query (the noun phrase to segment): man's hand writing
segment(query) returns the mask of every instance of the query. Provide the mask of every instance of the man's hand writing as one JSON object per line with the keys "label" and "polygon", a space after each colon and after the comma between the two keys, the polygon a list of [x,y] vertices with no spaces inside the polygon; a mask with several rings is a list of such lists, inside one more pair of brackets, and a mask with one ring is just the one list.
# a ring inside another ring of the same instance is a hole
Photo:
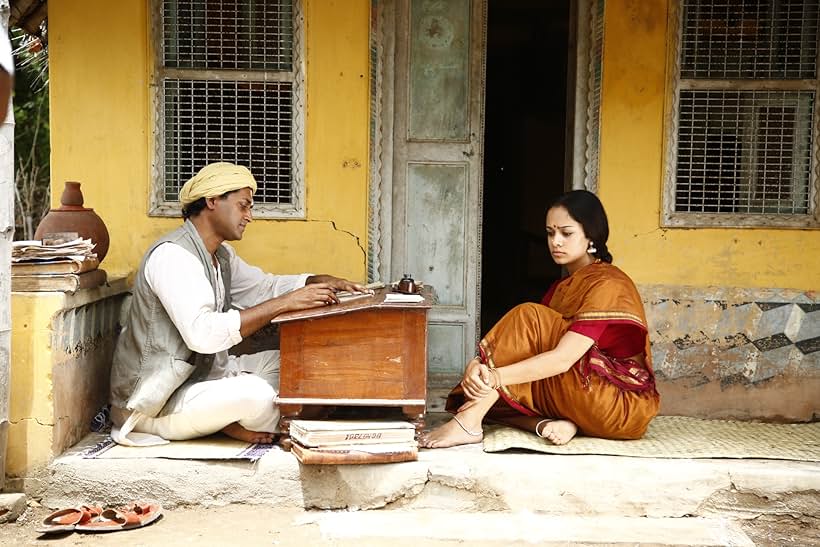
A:
{"label": "man's hand writing", "polygon": [[353,292],[366,293],[372,292],[362,285],[328,275],[309,276],[305,286],[277,297],[272,298],[255,306],[240,311],[240,335],[244,338],[254,333],[278,315],[287,312],[309,309],[339,303],[339,299],[336,293],[342,290]]}
{"label": "man's hand writing", "polygon": [[288,311],[292,311],[308,309],[339,302],[334,289],[329,283],[313,283],[292,291],[280,297],[284,308]]}
{"label": "man's hand writing", "polygon": [[363,285],[358,283],[352,282],[346,279],[336,277],[328,275],[318,275],[309,277],[306,284],[310,285],[321,284],[327,284],[336,291],[347,291],[353,293],[367,293],[372,292]]}

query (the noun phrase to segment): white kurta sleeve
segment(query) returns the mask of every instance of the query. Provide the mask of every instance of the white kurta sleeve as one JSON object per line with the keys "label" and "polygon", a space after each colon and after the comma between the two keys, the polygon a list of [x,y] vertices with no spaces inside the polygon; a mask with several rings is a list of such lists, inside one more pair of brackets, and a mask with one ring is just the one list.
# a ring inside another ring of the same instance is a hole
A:
{"label": "white kurta sleeve", "polygon": [[299,288],[304,287],[307,280],[312,274],[308,273],[293,275],[277,275],[266,273],[259,268],[248,264],[237,255],[235,251],[230,245],[223,243],[224,247],[229,251],[231,258],[231,293],[233,306],[240,309],[246,309],[269,299],[280,296]]}
{"label": "white kurta sleeve", "polygon": [[238,311],[218,312],[214,306],[214,292],[200,262],[194,255],[178,245],[169,242],[161,245],[155,249],[147,261],[144,272],[146,281],[158,297],[189,349],[197,353],[212,354],[228,349],[242,340],[240,332],[241,321]]}

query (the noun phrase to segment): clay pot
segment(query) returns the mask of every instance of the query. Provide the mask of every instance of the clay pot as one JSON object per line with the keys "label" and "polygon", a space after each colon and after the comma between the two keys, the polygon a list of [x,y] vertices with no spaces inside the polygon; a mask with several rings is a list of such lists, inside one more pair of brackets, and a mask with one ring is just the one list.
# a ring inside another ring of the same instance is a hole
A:
{"label": "clay pot", "polygon": [[109,246],[109,235],[103,220],[90,208],[83,207],[84,201],[79,182],[67,181],[61,197],[61,208],[51,209],[38,226],[34,236],[35,239],[42,239],[45,234],[60,232],[77,232],[82,238],[91,239],[96,245],[94,249],[98,259],[101,263],[107,253]]}

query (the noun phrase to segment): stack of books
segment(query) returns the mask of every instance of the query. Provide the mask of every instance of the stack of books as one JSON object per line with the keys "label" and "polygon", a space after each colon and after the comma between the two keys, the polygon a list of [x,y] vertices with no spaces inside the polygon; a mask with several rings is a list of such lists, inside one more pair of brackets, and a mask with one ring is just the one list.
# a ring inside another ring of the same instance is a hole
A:
{"label": "stack of books", "polygon": [[96,287],[104,284],[107,280],[106,271],[99,269],[98,257],[93,251],[94,243],[89,239],[82,239],[75,233],[52,234],[42,240],[16,241],[12,243],[12,262],[11,273],[12,291],[55,291],[74,292],[80,289]]}
{"label": "stack of books", "polygon": [[291,451],[302,464],[348,464],[400,462],[417,460],[418,452],[414,424],[401,421],[318,420],[294,420],[290,423]]}

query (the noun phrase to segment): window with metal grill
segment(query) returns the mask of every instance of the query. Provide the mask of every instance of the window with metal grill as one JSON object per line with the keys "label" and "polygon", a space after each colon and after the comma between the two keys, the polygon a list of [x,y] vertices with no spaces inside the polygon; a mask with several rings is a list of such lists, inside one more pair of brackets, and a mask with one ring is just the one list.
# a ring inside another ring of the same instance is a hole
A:
{"label": "window with metal grill", "polygon": [[182,184],[206,164],[217,161],[227,161],[247,166],[258,181],[254,212],[259,217],[300,217],[304,215],[302,166],[303,90],[301,63],[301,16],[299,0],[155,0],[153,27],[157,52],[155,79],[156,147],[151,215],[179,215],[178,194]]}
{"label": "window with metal grill", "polygon": [[817,143],[818,50],[820,46],[820,4],[815,0],[679,0],[674,16],[677,25],[675,91],[672,97],[664,206],[664,224],[670,226],[775,226],[820,227],[818,212]]}

